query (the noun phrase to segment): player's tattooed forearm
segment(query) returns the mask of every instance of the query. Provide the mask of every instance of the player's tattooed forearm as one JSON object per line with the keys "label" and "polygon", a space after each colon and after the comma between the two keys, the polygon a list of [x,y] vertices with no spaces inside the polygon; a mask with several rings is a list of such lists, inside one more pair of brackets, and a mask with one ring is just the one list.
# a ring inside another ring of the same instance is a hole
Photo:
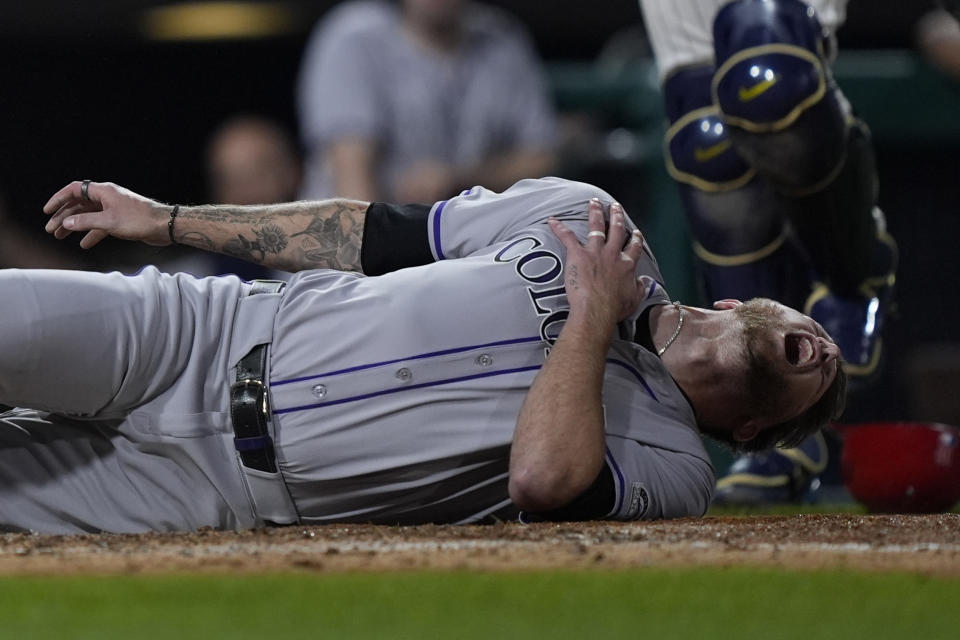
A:
{"label": "player's tattooed forearm", "polygon": [[256,243],[264,254],[267,253],[280,254],[287,246],[288,242],[286,234],[283,229],[276,225],[272,224],[268,224],[258,229],[255,227],[254,232],[257,238]]}
{"label": "player's tattooed forearm", "polygon": [[256,240],[251,240],[241,235],[237,235],[236,237],[226,242],[222,248],[222,252],[228,255],[252,262],[257,263],[261,263],[266,255]]}
{"label": "player's tattooed forearm", "polygon": [[227,214],[226,210],[213,207],[197,207],[187,210],[181,210],[179,215],[181,219],[192,219],[210,222],[225,222],[231,220],[231,216]]}
{"label": "player's tattooed forearm", "polygon": [[303,259],[311,266],[334,268],[344,270],[360,270],[359,260],[362,237],[362,222],[365,209],[359,210],[348,203],[336,202],[336,208],[332,213],[322,212],[329,215],[316,214],[304,230],[291,234],[291,238],[299,236],[306,236],[318,246],[304,246]]}
{"label": "player's tattooed forearm", "polygon": [[179,217],[214,222],[229,222],[264,223],[280,218],[302,217],[311,218],[318,216],[326,218],[339,214],[345,214],[352,219],[353,224],[361,222],[368,206],[367,202],[342,199],[330,199],[321,201],[304,201],[267,205],[209,205],[185,207],[179,212]]}
{"label": "player's tattooed forearm", "polygon": [[215,223],[234,223],[239,222],[251,224],[265,223],[277,218],[306,214],[309,210],[304,203],[290,203],[290,205],[239,206],[227,205],[217,205],[190,207],[181,211],[180,217]]}
{"label": "player's tattooed forearm", "polygon": [[361,247],[360,239],[358,237],[355,241],[340,247],[337,253],[337,258],[340,265],[339,269],[361,271],[360,251]]}
{"label": "player's tattooed forearm", "polygon": [[256,239],[250,239],[240,234],[225,243],[222,250],[226,254],[246,260],[260,263],[264,262],[267,254],[280,254],[288,245],[286,234],[278,225],[265,225],[264,227],[252,229]]}
{"label": "player's tattooed forearm", "polygon": [[190,207],[181,212],[181,217],[198,221],[193,225],[200,228],[188,231],[179,241],[202,249],[217,251],[245,260],[291,271],[321,267],[349,270],[360,270],[359,257],[366,210],[369,203],[340,199],[334,199],[318,202],[297,202],[273,205],[239,206],[225,205]]}
{"label": "player's tattooed forearm", "polygon": [[178,243],[204,250],[211,251],[216,251],[216,245],[206,234],[191,231],[184,234],[177,239]]}
{"label": "player's tattooed forearm", "polygon": [[312,267],[328,267],[336,261],[336,254],[335,250],[320,248],[315,248],[311,249],[306,249],[302,251],[302,261]]}
{"label": "player's tattooed forearm", "polygon": [[310,236],[319,242],[323,242],[334,228],[335,229],[339,224],[339,214],[335,214],[330,218],[313,217],[305,230],[291,234],[291,238],[304,235]]}
{"label": "player's tattooed forearm", "polygon": [[358,236],[362,228],[362,223],[365,217],[365,208],[360,210],[352,203],[340,201],[330,201],[330,207],[325,207],[317,212],[311,217],[308,225],[303,231],[293,234],[293,236],[308,235],[320,242],[326,242],[332,238],[341,241],[350,236]]}
{"label": "player's tattooed forearm", "polygon": [[351,271],[360,271],[360,254],[359,247],[349,244],[339,247],[320,247],[304,248],[301,252],[301,262],[305,268],[330,268]]}

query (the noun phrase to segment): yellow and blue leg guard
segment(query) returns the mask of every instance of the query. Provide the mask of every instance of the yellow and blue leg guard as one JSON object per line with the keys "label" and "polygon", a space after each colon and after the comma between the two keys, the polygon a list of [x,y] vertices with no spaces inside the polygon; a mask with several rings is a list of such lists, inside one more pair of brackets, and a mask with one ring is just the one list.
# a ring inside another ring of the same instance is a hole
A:
{"label": "yellow and blue leg guard", "polygon": [[831,334],[841,348],[853,389],[875,373],[881,350],[880,332],[891,303],[897,258],[895,241],[888,235],[876,205],[878,186],[871,139],[867,127],[855,117],[831,74],[824,33],[811,6],[799,0],[737,0],[724,6],[715,17],[713,32],[717,68],[711,83],[712,100],[738,155],[781,196],[781,207],[810,262],[817,282],[804,302],[781,298],[786,303],[811,313]]}
{"label": "yellow and blue leg guard", "polygon": [[815,503],[819,497],[820,483],[819,477],[825,469],[828,461],[827,445],[822,433],[818,432],[807,438],[796,447],[775,450],[741,456],[734,461],[726,475],[718,481],[713,504],[748,506],[782,503]]}
{"label": "yellow and blue leg guard", "polygon": [[769,297],[800,307],[809,292],[813,277],[809,264],[788,226],[784,198],[748,164],[738,153],[716,106],[712,103],[709,88],[714,71],[712,65],[679,70],[666,80],[663,91],[670,123],[665,140],[665,157],[668,171],[678,184],[691,233],[705,295],[707,299]]}
{"label": "yellow and blue leg guard", "polygon": [[713,31],[717,69],[711,83],[712,100],[719,110],[740,155],[757,171],[784,191],[801,193],[817,189],[830,180],[842,161],[846,131],[849,125],[849,106],[835,85],[826,57],[824,32],[810,6],[799,0],[737,0],[722,7],[715,17]]}

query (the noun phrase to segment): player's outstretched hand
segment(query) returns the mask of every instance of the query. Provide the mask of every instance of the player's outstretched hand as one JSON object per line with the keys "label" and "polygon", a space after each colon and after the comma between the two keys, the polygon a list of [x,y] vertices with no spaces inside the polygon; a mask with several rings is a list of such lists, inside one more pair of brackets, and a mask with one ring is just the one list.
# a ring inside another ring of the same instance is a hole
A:
{"label": "player's outstretched hand", "polygon": [[558,220],[552,219],[548,221],[551,229],[566,247],[565,288],[572,313],[587,314],[601,326],[611,326],[632,314],[642,300],[643,290],[635,275],[636,264],[643,251],[643,238],[639,231],[627,232],[625,212],[617,202],[610,206],[610,225],[605,231],[602,204],[594,198],[589,205],[589,233],[585,244],[581,244],[575,233]]}
{"label": "player's outstretched hand", "polygon": [[108,236],[143,242],[151,245],[162,246],[170,243],[167,226],[172,207],[144,197],[112,183],[74,181],[57,191],[49,200],[43,208],[44,213],[51,216],[44,228],[60,240],[75,232],[87,232],[79,244],[86,249],[92,247]]}

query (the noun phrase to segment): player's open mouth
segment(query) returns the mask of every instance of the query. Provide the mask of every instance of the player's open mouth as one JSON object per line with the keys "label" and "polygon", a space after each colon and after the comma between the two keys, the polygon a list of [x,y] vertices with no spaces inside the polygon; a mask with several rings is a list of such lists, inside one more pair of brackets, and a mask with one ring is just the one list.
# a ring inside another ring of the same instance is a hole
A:
{"label": "player's open mouth", "polygon": [[795,366],[804,366],[815,362],[817,355],[817,351],[815,343],[811,336],[802,334],[789,334],[785,336],[785,350],[787,359],[789,363]]}

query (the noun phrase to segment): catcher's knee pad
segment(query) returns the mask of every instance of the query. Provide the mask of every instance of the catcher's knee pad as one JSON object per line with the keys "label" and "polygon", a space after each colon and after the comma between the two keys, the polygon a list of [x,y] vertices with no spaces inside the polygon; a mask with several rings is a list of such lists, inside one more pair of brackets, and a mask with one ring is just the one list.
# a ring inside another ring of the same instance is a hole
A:
{"label": "catcher's knee pad", "polygon": [[806,262],[789,233],[780,196],[764,181],[757,178],[756,173],[736,151],[710,95],[711,65],[683,69],[670,76],[663,85],[666,110],[671,123],[665,138],[665,155],[668,172],[678,182],[686,216],[694,239],[694,248],[705,294],[709,299],[771,297],[784,301],[801,302],[811,286]]}
{"label": "catcher's knee pad", "polygon": [[844,141],[849,123],[849,106],[833,82],[824,50],[825,34],[812,8],[799,0],[737,0],[724,6],[716,15],[713,30],[717,69],[712,80],[713,99],[739,152],[756,171],[788,193],[817,189],[831,178],[842,160]]}
{"label": "catcher's knee pad", "polygon": [[671,176],[679,182],[704,191],[715,192],[735,189],[750,181],[756,173],[735,150],[719,111],[710,98],[710,81],[713,76],[712,65],[681,69],[666,79],[664,86],[664,98],[668,117],[671,123],[665,138],[665,153],[667,169]]}

